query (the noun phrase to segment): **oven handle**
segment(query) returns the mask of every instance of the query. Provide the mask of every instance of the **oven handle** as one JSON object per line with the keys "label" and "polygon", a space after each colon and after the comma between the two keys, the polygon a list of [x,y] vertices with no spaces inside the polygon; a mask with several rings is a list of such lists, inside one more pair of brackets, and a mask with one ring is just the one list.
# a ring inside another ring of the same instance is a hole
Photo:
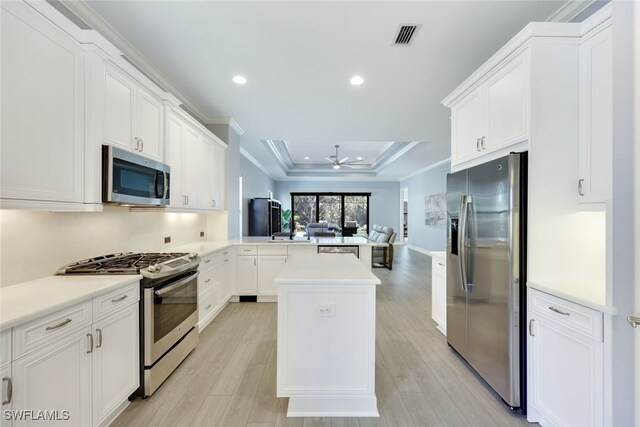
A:
{"label": "oven handle", "polygon": [[178,288],[184,285],[189,282],[193,279],[198,277],[199,275],[199,271],[198,271],[193,274],[192,274],[185,278],[175,283],[168,286],[162,288],[158,290],[154,291],[154,295],[161,296]]}

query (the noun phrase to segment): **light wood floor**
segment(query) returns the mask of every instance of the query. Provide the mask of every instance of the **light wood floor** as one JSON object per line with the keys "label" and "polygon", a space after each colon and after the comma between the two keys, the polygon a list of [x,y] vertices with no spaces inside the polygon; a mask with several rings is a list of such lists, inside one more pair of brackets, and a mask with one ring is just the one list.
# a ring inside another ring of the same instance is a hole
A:
{"label": "light wood floor", "polygon": [[200,344],[155,394],[145,400],[136,399],[112,425],[117,426],[321,426],[501,426],[528,425],[523,416],[512,414],[495,394],[448,348],[445,338],[436,330],[431,318],[431,263],[429,257],[403,247],[397,249],[393,271],[379,268],[372,270],[384,283],[377,288],[376,389],[380,418],[286,418],[288,399],[276,398],[276,303],[232,303],[200,334]]}

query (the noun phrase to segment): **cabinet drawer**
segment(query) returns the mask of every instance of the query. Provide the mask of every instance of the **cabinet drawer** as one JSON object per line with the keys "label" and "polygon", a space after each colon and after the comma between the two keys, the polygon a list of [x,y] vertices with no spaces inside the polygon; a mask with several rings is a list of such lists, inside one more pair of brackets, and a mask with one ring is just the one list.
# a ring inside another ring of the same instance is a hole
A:
{"label": "cabinet drawer", "polygon": [[317,245],[311,244],[293,244],[288,246],[288,253],[289,255],[296,254],[312,254],[317,253]]}
{"label": "cabinet drawer", "polygon": [[435,274],[445,277],[446,277],[446,262],[443,258],[432,257],[432,273]]}
{"label": "cabinet drawer", "polygon": [[200,265],[200,270],[203,272],[214,267],[215,265],[219,265],[222,261],[223,257],[223,252],[215,252],[217,253],[210,254],[202,258]]}
{"label": "cabinet drawer", "polygon": [[28,353],[38,349],[73,332],[91,325],[92,321],[92,304],[90,300],[37,319],[20,326],[13,328],[14,342],[14,360]]}
{"label": "cabinet drawer", "polygon": [[0,367],[11,362],[11,329],[8,329],[0,331]]}
{"label": "cabinet drawer", "polygon": [[215,284],[209,291],[204,294],[198,305],[199,313],[199,320],[201,321],[206,318],[214,312],[217,308],[219,300],[219,287]]}
{"label": "cabinet drawer", "polygon": [[287,255],[287,245],[283,244],[273,244],[270,246],[258,246],[258,255]]}
{"label": "cabinet drawer", "polygon": [[133,304],[137,304],[139,300],[140,286],[139,282],[135,283],[115,290],[100,296],[93,299],[93,318],[95,322],[121,309],[129,306]]}
{"label": "cabinet drawer", "polygon": [[257,246],[255,245],[238,245],[236,249],[237,251],[237,255],[243,256],[246,255],[257,255]]}
{"label": "cabinet drawer", "polygon": [[220,267],[221,266],[217,265],[212,268],[202,273],[198,277],[198,295],[202,296],[213,288],[213,286],[217,284],[219,280],[219,275]]}
{"label": "cabinet drawer", "polygon": [[532,312],[554,321],[567,328],[585,335],[595,340],[599,341],[603,341],[603,317],[602,313],[583,306],[555,296],[538,291],[532,289],[529,305]]}

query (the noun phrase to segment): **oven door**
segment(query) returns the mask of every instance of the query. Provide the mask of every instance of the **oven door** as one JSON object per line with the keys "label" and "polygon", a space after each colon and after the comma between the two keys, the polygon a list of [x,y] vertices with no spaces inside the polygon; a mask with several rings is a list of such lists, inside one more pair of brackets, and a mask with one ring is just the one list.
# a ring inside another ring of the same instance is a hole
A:
{"label": "oven door", "polygon": [[106,202],[143,205],[167,205],[169,201],[169,166],[126,151],[115,147],[104,145],[103,150],[103,201]]}
{"label": "oven door", "polygon": [[200,273],[196,270],[174,281],[166,282],[156,287],[144,289],[144,318],[145,366],[151,366],[196,325],[198,319],[197,302],[197,278]]}

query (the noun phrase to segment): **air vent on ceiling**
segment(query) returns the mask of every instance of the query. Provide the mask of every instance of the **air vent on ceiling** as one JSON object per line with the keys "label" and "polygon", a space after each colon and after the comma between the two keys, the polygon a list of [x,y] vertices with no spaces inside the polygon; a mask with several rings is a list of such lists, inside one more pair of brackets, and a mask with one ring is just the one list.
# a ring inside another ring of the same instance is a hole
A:
{"label": "air vent on ceiling", "polygon": [[401,24],[396,34],[393,45],[409,45],[412,41],[420,26],[419,24]]}

